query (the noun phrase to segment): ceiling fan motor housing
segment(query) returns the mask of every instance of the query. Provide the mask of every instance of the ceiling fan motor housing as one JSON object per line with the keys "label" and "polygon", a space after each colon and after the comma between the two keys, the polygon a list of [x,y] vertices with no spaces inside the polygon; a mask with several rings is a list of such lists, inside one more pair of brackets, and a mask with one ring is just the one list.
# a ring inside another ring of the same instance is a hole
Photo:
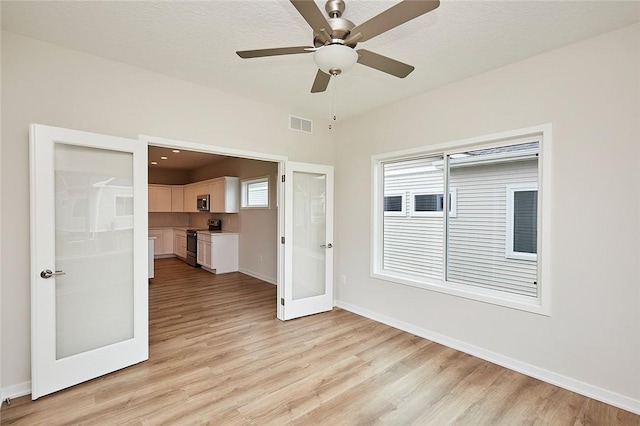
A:
{"label": "ceiling fan motor housing", "polygon": [[[332,40],[328,44],[344,44],[344,41],[351,31],[356,25],[352,22],[343,18],[328,18],[327,21],[331,27],[330,35]],[[314,36],[314,46],[319,47],[325,45],[320,36]],[[348,45],[353,48],[358,43],[352,43]]]}
{"label": "ceiling fan motor housing", "polygon": [[[355,26],[355,24],[347,19],[341,18],[341,16],[345,9],[345,4],[343,0],[328,0],[325,5],[325,9],[329,17],[327,20],[331,28],[327,32],[331,37],[331,42],[324,42],[320,36],[314,36],[314,46],[319,47],[328,44],[344,44],[344,40],[347,38],[351,31]],[[357,43],[349,43],[349,47],[355,47]]]}

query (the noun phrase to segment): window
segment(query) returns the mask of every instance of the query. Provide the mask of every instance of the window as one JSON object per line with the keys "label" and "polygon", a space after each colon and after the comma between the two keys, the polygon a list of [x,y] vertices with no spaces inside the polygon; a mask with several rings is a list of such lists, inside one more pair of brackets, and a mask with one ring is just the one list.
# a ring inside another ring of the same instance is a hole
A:
{"label": "window", "polygon": [[506,188],[506,245],[505,250],[507,258],[527,260],[537,260],[537,183],[517,185],[508,185]]}
{"label": "window", "polygon": [[269,176],[258,178],[241,181],[241,208],[269,208]]}
{"label": "window", "polygon": [[406,216],[405,207],[405,193],[391,193],[389,194],[385,194],[383,204],[384,202],[384,216]]}
{"label": "window", "polygon": [[[539,206],[538,182],[548,182],[548,177],[540,172],[549,169],[550,126],[539,126],[534,131],[510,132],[494,138],[490,137],[440,145],[434,149],[373,156],[374,171],[372,277],[543,314],[548,312],[548,264],[540,265],[538,253],[542,246],[550,250],[548,227],[548,192],[540,194],[546,197],[547,215]],[[404,194],[409,194],[409,216],[403,213]],[[448,209],[449,215],[441,214]]]}
{"label": "window", "polygon": [[[411,197],[412,206],[411,211],[411,216],[418,216],[441,215],[444,210],[444,199],[442,191],[438,193],[420,192],[412,192]],[[449,207],[450,217],[455,217],[456,213],[457,197],[455,188],[450,188],[449,193]]]}

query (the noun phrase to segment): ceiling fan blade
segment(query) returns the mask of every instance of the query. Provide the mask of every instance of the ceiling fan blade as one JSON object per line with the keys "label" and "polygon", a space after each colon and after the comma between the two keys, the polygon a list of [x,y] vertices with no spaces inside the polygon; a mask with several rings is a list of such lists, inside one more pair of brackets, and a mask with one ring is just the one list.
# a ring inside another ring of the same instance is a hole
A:
{"label": "ceiling fan blade", "polygon": [[412,72],[415,68],[412,66],[373,52],[363,49],[357,50],[358,56],[357,62],[361,64],[398,77],[403,78]]}
{"label": "ceiling fan blade", "polygon": [[321,37],[325,43],[331,40],[329,36],[332,31],[332,29],[325,17],[313,0],[290,0],[294,6],[314,31],[314,35]]}
{"label": "ceiling fan blade", "polygon": [[370,39],[400,25],[437,8],[440,4],[440,0],[404,0],[365,22],[357,26],[351,30],[352,34],[362,33],[362,37],[359,41],[365,41]]}
{"label": "ceiling fan blade", "polygon": [[331,76],[327,74],[320,70],[318,70],[313,85],[311,89],[311,93],[324,92],[328,86]]}
{"label": "ceiling fan blade", "polygon": [[288,47],[280,48],[262,49],[256,50],[238,51],[235,53],[242,58],[250,58],[272,56],[295,54],[305,53],[309,53],[313,50],[308,49],[315,49],[310,46],[299,46],[295,47]]}

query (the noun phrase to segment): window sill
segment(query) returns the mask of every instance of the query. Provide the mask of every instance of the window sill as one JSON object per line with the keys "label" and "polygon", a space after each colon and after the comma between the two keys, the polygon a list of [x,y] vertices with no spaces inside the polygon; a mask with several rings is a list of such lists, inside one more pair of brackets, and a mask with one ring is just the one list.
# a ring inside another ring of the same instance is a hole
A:
{"label": "window sill", "polygon": [[548,306],[543,306],[540,297],[536,298],[518,295],[507,294],[502,292],[476,287],[432,279],[404,274],[373,271],[371,277],[377,279],[431,291],[435,291],[441,293],[499,306],[523,311],[546,316],[550,316],[550,311]]}

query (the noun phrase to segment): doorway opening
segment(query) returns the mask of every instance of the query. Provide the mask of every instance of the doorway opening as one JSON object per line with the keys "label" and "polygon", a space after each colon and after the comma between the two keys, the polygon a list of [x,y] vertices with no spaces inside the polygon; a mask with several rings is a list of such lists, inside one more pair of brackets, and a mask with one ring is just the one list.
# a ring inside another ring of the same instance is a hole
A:
{"label": "doorway opening", "polygon": [[[148,146],[148,184],[187,186],[215,179],[228,177],[236,179],[239,186],[248,181],[262,179],[268,184],[267,207],[243,207],[242,190],[238,191],[240,208],[230,210],[218,209],[214,212],[196,210],[197,206],[190,206],[191,198],[200,194],[183,193],[184,200],[188,202],[182,206],[182,212],[178,206],[175,212],[149,212],[149,229],[174,226],[178,229],[184,227],[191,229],[206,229],[211,220],[217,220],[224,232],[237,233],[238,243],[238,271],[245,274],[277,286],[277,301],[281,298],[283,253],[279,237],[282,233],[284,219],[281,198],[280,179],[287,157],[203,144],[145,136],[139,136]],[[280,304],[276,303],[277,317],[283,319],[283,311]],[[175,253],[168,253],[171,244],[165,244],[166,257],[173,257]]]}

